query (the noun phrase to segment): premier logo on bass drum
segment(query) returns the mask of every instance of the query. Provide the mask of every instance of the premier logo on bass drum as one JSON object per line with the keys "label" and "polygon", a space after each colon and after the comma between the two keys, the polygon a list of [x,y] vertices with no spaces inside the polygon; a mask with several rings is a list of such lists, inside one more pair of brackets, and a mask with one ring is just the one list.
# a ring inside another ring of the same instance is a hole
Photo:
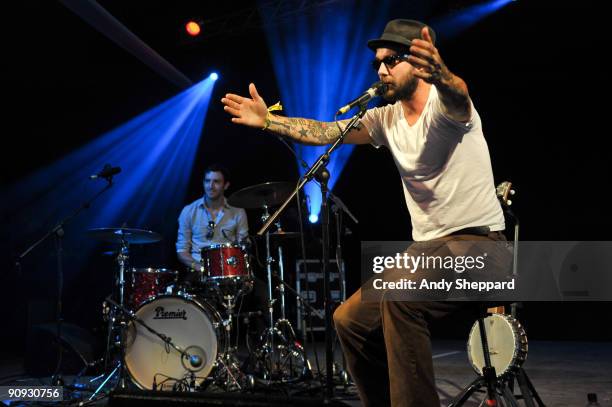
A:
{"label": "premier logo on bass drum", "polygon": [[176,311],[165,311],[164,307],[160,306],[159,306],[155,309],[156,315],[152,318],[155,319],[180,319],[187,320],[186,314],[186,310],[182,310],[180,309]]}

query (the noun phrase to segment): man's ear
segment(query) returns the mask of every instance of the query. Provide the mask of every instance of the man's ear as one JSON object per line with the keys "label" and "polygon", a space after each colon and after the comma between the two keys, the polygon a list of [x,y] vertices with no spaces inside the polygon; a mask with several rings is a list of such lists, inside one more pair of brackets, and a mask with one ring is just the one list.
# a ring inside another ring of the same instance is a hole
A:
{"label": "man's ear", "polygon": [[229,180],[228,182],[225,183],[224,187],[224,191],[225,191],[229,188],[230,184]]}

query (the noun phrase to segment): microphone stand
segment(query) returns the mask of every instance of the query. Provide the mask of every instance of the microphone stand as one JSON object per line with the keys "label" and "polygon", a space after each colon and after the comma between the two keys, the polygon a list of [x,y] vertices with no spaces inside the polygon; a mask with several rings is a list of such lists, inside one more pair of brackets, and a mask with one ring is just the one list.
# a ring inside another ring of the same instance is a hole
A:
{"label": "microphone stand", "polygon": [[[342,252],[342,228],[343,230],[342,219],[343,211],[348,214],[357,225],[359,222],[349,210],[339,197],[330,192],[329,195],[334,204],[332,206],[332,210],[335,216],[336,246],[336,263],[338,268],[340,289],[340,300],[343,304],[346,300],[346,283],[344,263]],[[343,352],[342,351],[342,370],[338,369],[341,382],[347,387],[350,383],[346,364],[346,360]]]}
{"label": "microphone stand", "polygon": [[330,191],[329,195],[333,202],[334,201],[335,205],[341,209],[352,219],[355,224],[359,224],[359,222],[357,219],[350,211],[341,199]]}
{"label": "microphone stand", "polygon": [[59,222],[43,236],[31,245],[22,253],[17,258],[15,262],[16,267],[20,269],[22,260],[37,247],[53,235],[55,236],[56,244],[57,278],[56,324],[56,337],[58,352],[58,360],[56,368],[51,380],[52,386],[64,386],[64,381],[61,374],[62,354],[61,338],[62,316],[62,305],[63,279],[63,239],[65,234],[64,227],[85,209],[89,208],[96,199],[113,186],[112,175],[105,179],[108,183],[105,187],[85,202],[71,214]]}
{"label": "microphone stand", "polygon": [[322,240],[322,254],[323,259],[322,270],[324,277],[325,342],[326,354],[326,372],[325,399],[330,400],[333,396],[334,389],[333,382],[333,356],[332,327],[330,277],[329,248],[329,212],[327,199],[328,193],[327,183],[330,177],[330,175],[326,167],[332,152],[336,150],[343,142],[346,135],[349,131],[355,127],[366,111],[367,102],[359,105],[360,109],[358,113],[352,117],[345,128],[341,131],[340,136],[336,141],[329,146],[325,153],[322,154],[299,181],[295,189],[282,205],[269,217],[265,223],[257,233],[260,237],[267,231],[285,209],[291,201],[304,186],[308,182],[316,177],[320,184],[322,200],[321,210]]}

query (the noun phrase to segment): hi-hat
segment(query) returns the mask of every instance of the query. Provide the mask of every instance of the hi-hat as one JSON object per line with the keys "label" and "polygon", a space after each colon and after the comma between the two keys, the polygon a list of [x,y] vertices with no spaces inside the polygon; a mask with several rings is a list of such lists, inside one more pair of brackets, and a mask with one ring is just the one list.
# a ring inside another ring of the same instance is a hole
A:
{"label": "hi-hat", "polygon": [[230,205],[242,208],[260,208],[273,206],[282,204],[288,198],[295,188],[294,184],[287,182],[267,182],[260,184],[246,187],[232,194],[227,200]]}
{"label": "hi-hat", "polygon": [[97,228],[88,230],[88,235],[94,239],[106,242],[115,243],[145,244],[157,242],[162,240],[162,236],[155,232],[147,230],[127,228]]}

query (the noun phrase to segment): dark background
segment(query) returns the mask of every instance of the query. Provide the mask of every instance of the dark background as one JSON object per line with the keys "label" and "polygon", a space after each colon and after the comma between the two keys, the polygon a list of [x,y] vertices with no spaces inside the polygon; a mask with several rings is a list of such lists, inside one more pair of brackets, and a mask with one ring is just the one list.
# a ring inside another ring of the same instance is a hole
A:
{"label": "dark background", "polygon": [[[454,38],[443,38],[438,47],[449,68],[465,79],[482,120],[490,149],[496,182],[512,180],[518,191],[514,206],[522,221],[521,240],[606,240],[611,224],[606,196],[611,166],[608,147],[608,65],[603,56],[609,49],[605,13],[593,2],[519,1],[511,3]],[[57,1],[29,1],[11,5],[3,23],[2,92],[4,96],[2,171],[5,184],[18,183],[24,176],[62,158],[65,154],[181,91],[96,31]],[[123,1],[107,0],[98,2],[149,45],[196,83],[214,69],[220,73],[205,125],[208,142],[200,145],[185,204],[202,195],[202,171],[210,162],[221,161],[233,170],[232,191],[266,181],[295,181],[298,176],[295,160],[279,141],[253,129],[232,125],[218,100],[227,92],[246,93],[248,84],[253,81],[268,102],[280,99],[265,35],[256,18],[252,28],[232,29],[201,41],[186,41],[180,25],[194,14],[213,19],[256,6],[255,2],[145,1]],[[355,149],[334,189],[360,221],[358,226],[346,221],[353,233],[344,242],[351,291],[358,285],[359,240],[410,240],[410,222],[397,172],[388,152],[364,146]],[[28,325],[44,310],[53,315],[55,272],[52,245],[43,246],[17,274],[11,260],[46,230],[41,223],[40,231],[16,238],[16,230],[3,226],[2,239],[3,337],[21,353]],[[520,313],[531,339],[611,340],[612,329],[604,323],[612,309],[609,303],[528,303]],[[110,290],[113,261],[96,254],[87,270],[67,270],[64,310],[67,320],[93,330],[100,325],[100,302]],[[478,2],[475,1],[392,1],[391,18],[414,18],[429,21]],[[149,255],[155,265],[179,268],[172,250],[176,232],[172,228],[158,246],[134,254],[142,259]],[[308,256],[316,259],[320,230],[307,224]],[[249,211],[252,232],[259,228],[258,211]],[[436,333],[442,337],[462,337],[450,327]],[[295,246],[288,247],[290,263],[294,262],[297,251]],[[71,254],[78,252],[78,247],[66,247],[68,268]],[[360,7],[375,7],[371,2],[355,2]],[[8,214],[2,214],[3,225],[8,225]],[[19,211],[10,213],[12,224]],[[170,220],[179,214],[168,214]]]}

